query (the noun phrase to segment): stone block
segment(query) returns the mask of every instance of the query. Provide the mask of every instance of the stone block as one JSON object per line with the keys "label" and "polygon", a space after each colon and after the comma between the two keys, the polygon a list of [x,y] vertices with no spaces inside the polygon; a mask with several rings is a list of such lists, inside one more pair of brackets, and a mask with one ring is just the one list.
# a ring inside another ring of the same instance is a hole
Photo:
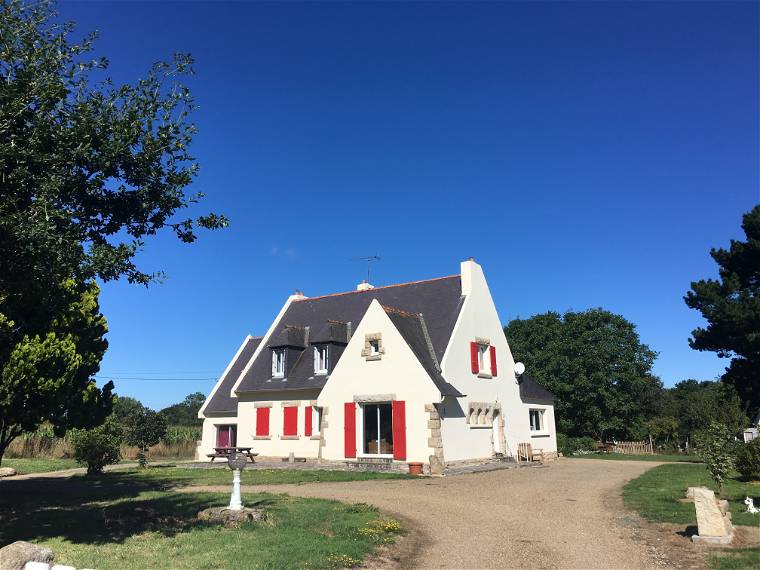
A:
{"label": "stone block", "polygon": [[694,500],[698,527],[698,535],[692,537],[693,542],[705,542],[717,544],[729,544],[733,537],[733,527],[729,519],[722,510],[720,504],[716,499],[713,491],[704,487],[696,487],[691,489]]}
{"label": "stone block", "polygon": [[435,438],[441,438],[441,430],[439,429],[431,429],[430,432],[430,437]]}
{"label": "stone block", "polygon": [[53,551],[48,548],[42,547],[35,544],[23,541],[17,541],[0,549],[0,570],[23,570],[28,562],[38,562],[48,565],[53,562],[54,556]]}
{"label": "stone block", "polygon": [[56,565],[58,564],[51,566],[50,570],[76,570],[76,568],[72,566],[62,565]]}
{"label": "stone block", "polygon": [[262,509],[244,507],[238,510],[234,510],[227,507],[212,507],[199,512],[197,516],[198,520],[216,523],[221,523],[228,528],[238,528],[242,522],[262,522],[266,520],[266,515]]}
{"label": "stone block", "polygon": [[35,562],[27,562],[24,567],[24,570],[51,570],[51,566],[49,564],[41,562]]}
{"label": "stone block", "polygon": [[5,477],[14,476],[18,473],[15,469],[8,467],[4,467],[0,468],[0,478]]}
{"label": "stone block", "polygon": [[432,438],[428,438],[428,447],[442,447],[442,439],[439,437],[430,437]]}
{"label": "stone block", "polygon": [[439,458],[437,454],[429,456],[430,475],[442,475],[444,471],[445,466],[441,458]]}

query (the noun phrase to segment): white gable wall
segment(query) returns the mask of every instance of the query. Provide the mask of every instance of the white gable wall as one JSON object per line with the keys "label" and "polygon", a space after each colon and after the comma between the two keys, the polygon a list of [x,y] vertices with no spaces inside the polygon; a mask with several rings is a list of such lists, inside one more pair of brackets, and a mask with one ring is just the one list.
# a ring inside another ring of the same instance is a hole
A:
{"label": "white gable wall", "polygon": [[[326,417],[328,427],[324,429],[325,440],[322,458],[334,460],[344,459],[345,453],[344,430],[344,403],[353,402],[357,396],[394,395],[393,399],[405,401],[407,461],[427,462],[432,451],[428,446],[428,416],[425,412],[425,405],[440,401],[440,393],[377,300],[374,300],[357,327],[341,358],[318,398],[318,405],[328,409]],[[361,353],[364,346],[365,334],[381,333],[384,352],[380,360],[368,361]],[[361,417],[357,409],[357,452],[361,454],[361,445],[359,441]]]}
{"label": "white gable wall", "polygon": [[[504,419],[508,451],[515,455],[518,442],[531,442],[530,427],[528,413],[529,406],[522,403],[514,371],[514,360],[505,337],[502,326],[481,267],[475,261],[466,261],[461,264],[461,274],[463,293],[466,297],[441,364],[444,377],[467,397],[456,399],[447,397],[440,409],[442,421],[441,427],[445,460],[449,461],[492,456],[494,429],[470,426],[466,420],[469,409],[468,402],[499,402]],[[497,363],[497,376],[493,378],[481,378],[471,372],[470,345],[477,338],[487,339],[496,347]],[[548,451],[556,451],[556,440],[553,430],[548,442],[543,440],[541,446]],[[553,427],[553,410],[545,416],[551,416]]]}

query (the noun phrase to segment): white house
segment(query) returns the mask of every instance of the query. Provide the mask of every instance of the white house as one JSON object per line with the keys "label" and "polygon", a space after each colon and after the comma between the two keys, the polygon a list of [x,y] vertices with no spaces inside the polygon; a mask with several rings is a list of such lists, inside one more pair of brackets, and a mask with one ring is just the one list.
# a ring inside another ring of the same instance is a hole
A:
{"label": "white house", "polygon": [[364,282],[354,291],[310,298],[298,293],[289,297],[264,336],[246,338],[207,398],[198,415],[204,420],[198,458],[203,459],[216,447],[249,446],[262,456],[288,456],[355,461],[371,460],[432,463],[439,468],[444,462],[492,457],[496,452],[514,457],[519,443],[529,443],[549,456],[556,455],[556,437],[552,394],[531,379],[528,374],[516,375],[514,361],[482,269],[474,260],[463,261],[459,275],[375,288]]}

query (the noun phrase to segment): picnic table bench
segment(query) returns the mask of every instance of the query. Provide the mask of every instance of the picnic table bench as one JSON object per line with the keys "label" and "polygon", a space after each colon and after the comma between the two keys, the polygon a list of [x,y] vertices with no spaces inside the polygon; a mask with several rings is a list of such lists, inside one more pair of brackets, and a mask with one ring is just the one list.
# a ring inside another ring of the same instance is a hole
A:
{"label": "picnic table bench", "polygon": [[228,459],[235,455],[243,455],[250,459],[251,463],[255,463],[255,457],[259,453],[252,452],[250,447],[215,447],[214,449],[215,453],[207,454],[213,464],[214,459],[219,458]]}

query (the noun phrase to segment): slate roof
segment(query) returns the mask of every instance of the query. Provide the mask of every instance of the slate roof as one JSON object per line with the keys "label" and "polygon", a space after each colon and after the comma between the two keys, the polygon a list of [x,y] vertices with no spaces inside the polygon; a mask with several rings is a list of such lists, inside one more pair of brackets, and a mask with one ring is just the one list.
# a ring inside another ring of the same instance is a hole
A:
{"label": "slate roof", "polygon": [[204,414],[217,414],[226,413],[232,415],[237,415],[237,408],[238,400],[231,397],[230,392],[235,382],[253,355],[256,349],[262,341],[262,337],[255,338],[249,337],[244,346],[228,371],[221,384],[204,410]]}
{"label": "slate roof", "polygon": [[460,397],[465,396],[444,379],[441,373],[439,362],[433,349],[427,329],[425,320],[423,315],[401,311],[391,307],[383,307],[391,320],[443,396],[449,396]]}
{"label": "slate roof", "polygon": [[519,378],[519,390],[521,399],[523,402],[538,403],[553,403],[555,399],[555,395],[539,384],[531,377],[527,373],[523,373]]}
{"label": "slate roof", "polygon": [[[463,303],[460,275],[376,288],[364,291],[355,291],[293,301],[273,330],[272,338],[280,338],[287,326],[305,327],[321,337],[326,323],[333,321],[350,324],[355,330],[373,299],[377,299],[381,305],[416,314],[422,313],[433,352],[430,356],[424,356],[430,352],[419,349],[423,359],[432,360],[432,354],[439,362],[444,353]],[[314,375],[312,353],[304,349],[295,363],[290,367],[286,379],[273,379],[271,373],[271,356],[268,351],[263,351],[252,364],[243,378],[236,392],[314,388],[320,389],[326,384],[327,376]],[[418,344],[420,332],[409,332],[408,343]],[[425,368],[433,368],[429,361]],[[336,358],[330,368],[337,364]]]}

